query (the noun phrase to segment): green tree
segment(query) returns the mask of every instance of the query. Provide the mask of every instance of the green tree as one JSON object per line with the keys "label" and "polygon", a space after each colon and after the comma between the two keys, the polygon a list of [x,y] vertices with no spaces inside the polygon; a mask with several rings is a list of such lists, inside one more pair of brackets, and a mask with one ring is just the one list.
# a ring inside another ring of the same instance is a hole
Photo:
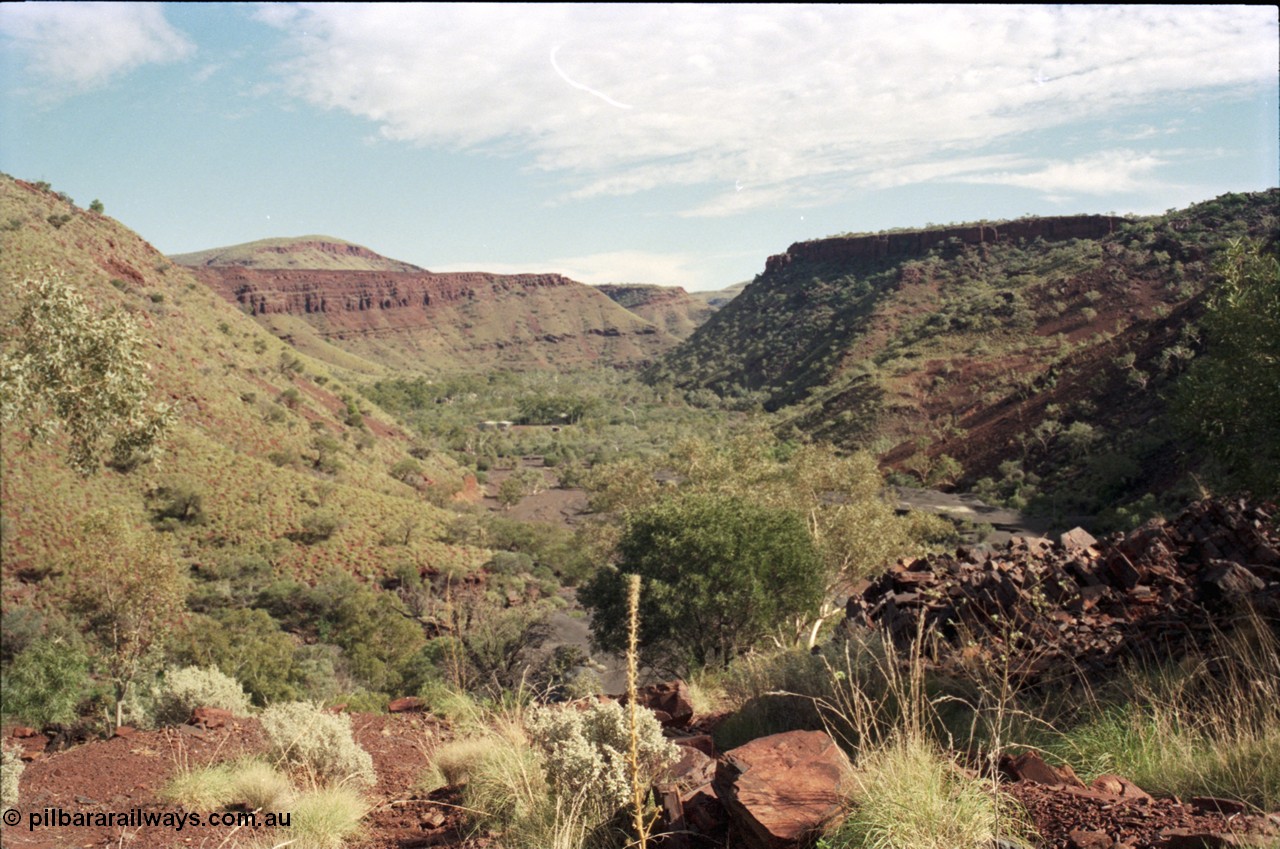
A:
{"label": "green tree", "polygon": [[294,699],[299,696],[300,670],[295,669],[295,643],[264,610],[240,608],[217,611],[210,616],[196,615],[173,648],[176,659],[181,663],[217,668],[241,682],[256,704],[261,705]]}
{"label": "green tree", "polygon": [[1178,385],[1175,400],[1175,417],[1184,433],[1201,440],[1218,465],[1220,483],[1230,489],[1246,489],[1263,498],[1280,495],[1280,263],[1274,253],[1239,241],[1230,248],[1221,269],[1222,281],[1211,291],[1204,323],[1206,354],[1196,359]]}
{"label": "green tree", "polygon": [[66,723],[75,719],[75,710],[86,688],[88,673],[88,659],[81,647],[69,641],[40,638],[19,653],[0,680],[0,693],[4,716],[18,717],[41,728],[53,723]]}
{"label": "green tree", "polygon": [[104,204],[98,199],[94,199],[89,206],[90,211],[96,214],[103,214],[105,210]]}
{"label": "green tree", "polygon": [[619,564],[601,570],[580,592],[581,601],[593,611],[593,637],[602,648],[618,651],[626,645],[626,575],[639,573],[644,581],[640,611],[640,643],[648,664],[680,673],[714,664],[722,666],[771,635],[789,632],[794,619],[812,617],[822,603],[827,573],[802,516],[792,511],[757,504],[735,495],[690,492],[664,499],[630,516],[618,548]]}
{"label": "green tree", "polygon": [[538,493],[543,482],[542,475],[533,469],[520,469],[515,471],[500,484],[497,495],[500,504],[508,508],[517,504],[525,497]]}
{"label": "green tree", "polygon": [[133,319],[119,310],[100,315],[90,308],[72,285],[56,273],[22,282],[18,292],[18,308],[0,366],[0,420],[6,424],[22,419],[34,439],[49,439],[59,423],[69,439],[68,463],[86,477],[98,470],[102,445],[108,443],[111,462],[127,467],[150,455],[176,416],[174,407],[148,402],[151,389],[147,363],[142,359],[143,339]]}
{"label": "green tree", "polygon": [[138,528],[119,515],[99,511],[86,518],[67,567],[73,579],[72,609],[80,615],[87,635],[114,687],[117,726],[122,722],[123,703],[134,681],[145,672],[157,667],[164,638],[184,611],[185,581],[173,554],[156,534]]}

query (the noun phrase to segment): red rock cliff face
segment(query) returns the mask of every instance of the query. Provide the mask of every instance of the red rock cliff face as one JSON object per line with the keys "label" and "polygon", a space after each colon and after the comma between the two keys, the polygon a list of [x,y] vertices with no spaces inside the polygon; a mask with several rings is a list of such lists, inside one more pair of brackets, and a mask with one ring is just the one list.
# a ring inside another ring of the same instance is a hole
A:
{"label": "red rock cliff face", "polygon": [[474,272],[458,273],[297,270],[257,269],[238,267],[192,269],[193,273],[224,297],[245,306],[252,315],[279,313],[298,315],[321,313],[337,319],[341,313],[359,313],[369,310],[392,310],[429,311],[431,307],[465,301],[483,300],[511,294],[554,287],[578,287],[582,285],[559,275],[494,275]]}
{"label": "red rock cliff face", "polygon": [[920,255],[954,238],[965,244],[971,245],[1012,240],[1041,238],[1047,241],[1062,241],[1074,238],[1099,238],[1110,234],[1124,220],[1110,216],[1089,215],[1041,218],[987,225],[980,225],[910,232],[842,237],[795,243],[783,254],[771,256],[766,263],[766,272],[780,270],[796,259],[821,260],[872,259]]}

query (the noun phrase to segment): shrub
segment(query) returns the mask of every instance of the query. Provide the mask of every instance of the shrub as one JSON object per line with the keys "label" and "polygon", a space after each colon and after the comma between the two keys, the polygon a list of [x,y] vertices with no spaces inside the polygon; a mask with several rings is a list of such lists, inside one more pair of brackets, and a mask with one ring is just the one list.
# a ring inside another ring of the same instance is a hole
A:
{"label": "shrub", "polygon": [[210,615],[197,615],[193,617],[182,645],[175,653],[179,662],[196,666],[215,666],[225,671],[239,682],[257,705],[296,699],[299,694],[296,686],[300,681],[294,641],[264,609],[233,608],[216,610]]}
{"label": "shrub", "polygon": [[60,427],[69,441],[68,463],[84,476],[95,473],[100,465],[100,453],[105,446],[111,459],[122,461],[134,455],[149,456],[177,417],[176,407],[150,403],[151,387],[142,332],[134,319],[121,310],[98,315],[69,282],[57,275],[24,282],[18,292],[17,313],[9,330],[14,344],[0,361],[0,386],[5,397],[0,423],[9,424],[17,418],[28,422],[32,438],[47,439]]}
{"label": "shrub", "polygon": [[394,464],[390,472],[392,477],[410,486],[416,486],[421,482],[424,474],[421,464],[411,458],[405,458]]}
{"label": "shrub", "polygon": [[254,758],[234,763],[217,764],[194,770],[183,770],[166,784],[161,793],[162,798],[190,809],[216,810],[233,805],[241,805],[250,810],[280,810],[293,794],[293,788],[287,777],[270,765]]}
{"label": "shrub", "polygon": [[20,779],[24,766],[17,747],[3,746],[0,755],[0,811],[6,811],[15,806],[19,802]]}
{"label": "shrub", "polygon": [[308,545],[327,540],[339,529],[340,523],[336,516],[330,513],[317,511],[303,518],[301,530],[295,534],[297,540]]}
{"label": "shrub", "polygon": [[206,520],[203,504],[203,495],[192,481],[176,478],[166,482],[155,490],[150,508],[157,523],[165,528],[166,520],[194,525],[203,524]]}
{"label": "shrub", "polygon": [[297,409],[302,403],[301,393],[294,387],[288,387],[279,394],[277,401],[290,409]]}
{"label": "shrub", "polygon": [[557,845],[548,838],[548,820],[554,818],[554,802],[546,784],[538,755],[517,723],[503,721],[478,738],[474,744],[445,755],[452,760],[451,775],[465,774],[467,780],[463,795],[465,805],[475,811],[489,813],[486,825],[504,829],[503,845],[516,849],[537,849]]}
{"label": "shrub", "polygon": [[341,452],[341,445],[334,439],[327,435],[316,435],[312,440],[312,448],[316,453],[312,462],[315,469],[326,474],[335,475],[344,468],[339,456]]}
{"label": "shrub", "polygon": [[210,707],[228,710],[237,716],[249,713],[249,699],[239,682],[214,668],[191,667],[170,670],[155,690],[155,720],[160,725],[182,724],[190,718],[194,709],[198,707]]}
{"label": "shrub", "polygon": [[301,463],[301,458],[298,452],[293,449],[284,449],[270,452],[267,456],[269,461],[278,467],[298,467]]}
{"label": "shrub", "polygon": [[7,666],[26,648],[40,639],[45,627],[44,616],[34,609],[15,605],[8,605],[0,619],[0,662]]}
{"label": "shrub", "polygon": [[234,790],[232,768],[226,764],[219,764],[193,770],[183,770],[166,784],[160,794],[163,799],[193,809],[216,810],[224,807],[234,799]]}
{"label": "shrub", "polygon": [[[548,783],[556,794],[567,801],[585,793],[584,813],[606,820],[631,800],[631,786],[627,762],[630,745],[626,712],[617,702],[593,703],[585,712],[569,707],[534,709],[527,718],[528,731],[544,755],[544,766]],[[675,746],[663,737],[661,726],[650,710],[637,710],[638,762],[643,776],[642,783],[647,786],[659,771],[678,757]]]}
{"label": "shrub", "polygon": [[826,571],[802,518],[789,510],[758,505],[738,496],[694,493],[664,500],[631,516],[619,547],[619,568],[605,568],[578,593],[585,605],[593,610],[593,635],[601,647],[619,651],[625,642],[625,575],[638,573],[645,579],[640,612],[640,642],[647,660],[667,669],[682,671],[715,663],[723,665],[796,619],[811,616],[822,601]]}
{"label": "shrub", "polygon": [[73,721],[76,715],[76,708],[84,692],[88,674],[88,656],[78,645],[42,639],[38,639],[18,654],[4,675],[0,691],[3,695],[3,711],[6,716],[18,716],[38,727]]}
{"label": "shrub", "polygon": [[350,715],[325,713],[318,705],[304,702],[293,702],[270,706],[261,714],[261,724],[269,739],[273,756],[307,772],[317,783],[328,784],[351,781],[372,786],[377,781],[371,756],[353,740]]}
{"label": "shrub", "polygon": [[316,790],[302,795],[292,803],[288,838],[293,849],[336,849],[348,845],[348,840],[358,828],[360,821],[368,810],[368,806],[358,793],[346,787],[329,787]]}
{"label": "shrub", "polygon": [[1008,808],[1003,814],[998,805],[996,789],[987,782],[966,776],[955,764],[941,758],[928,742],[917,737],[901,737],[862,755],[854,779],[853,810],[845,821],[825,838],[830,849],[851,849],[872,846],[901,846],[916,849],[985,849],[996,844],[998,838],[1023,831]]}

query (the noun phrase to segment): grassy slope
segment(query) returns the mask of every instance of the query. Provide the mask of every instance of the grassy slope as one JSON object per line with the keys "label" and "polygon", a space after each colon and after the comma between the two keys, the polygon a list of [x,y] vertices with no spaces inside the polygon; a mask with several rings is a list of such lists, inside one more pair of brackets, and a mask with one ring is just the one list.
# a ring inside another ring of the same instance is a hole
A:
{"label": "grassy slope", "polygon": [[1226,197],[1164,216],[1134,220],[1108,238],[941,248],[921,256],[795,262],[762,275],[653,371],[686,387],[706,386],[722,393],[755,391],[768,407],[781,409],[800,429],[838,442],[871,446],[895,464],[949,453],[962,461],[970,479],[995,473],[999,462],[1039,448],[1032,430],[1051,417],[1065,428],[1079,420],[1110,434],[1152,420],[1161,411],[1160,384],[1181,367],[1164,352],[1195,345],[1183,332],[1199,312],[1202,293],[1211,282],[1213,259],[1231,237],[1274,234],[1279,191]]}
{"label": "grassy slope", "polygon": [[[411,441],[374,408],[364,417],[374,440],[358,449],[359,430],[345,424],[346,407],[338,398],[348,391],[337,374],[303,355],[300,371],[280,367],[286,347],[113,219],[79,210],[52,194],[5,176],[0,179],[0,221],[11,222],[0,258],[0,320],[13,314],[15,285],[25,277],[57,268],[98,309],[125,308],[144,329],[157,398],[181,404],[181,419],[159,462],[124,475],[106,468],[89,480],[81,480],[65,465],[57,444],[29,446],[20,428],[7,428],[3,440],[4,594],[7,600],[40,593],[41,584],[9,580],[22,569],[38,569],[59,553],[86,510],[122,506],[143,521],[147,492],[177,476],[193,483],[203,497],[208,524],[178,530],[171,536],[193,564],[238,553],[265,553],[279,570],[313,576],[330,566],[371,575],[405,558],[423,567],[470,567],[483,553],[438,542],[449,514],[427,503],[421,494],[388,476],[388,468],[405,456]],[[332,511],[345,525],[329,541],[309,546],[287,539],[316,510]],[[305,466],[317,433],[337,440],[342,471],[326,476]],[[377,544],[382,532],[411,517],[419,527],[410,545],[381,550]],[[449,460],[435,457],[426,463],[429,476],[442,481],[459,473]],[[304,459],[298,467],[278,467],[268,459],[271,452],[295,452]],[[301,403],[292,411],[275,401],[288,388],[297,389]],[[46,220],[57,213],[72,216],[58,229]]]}

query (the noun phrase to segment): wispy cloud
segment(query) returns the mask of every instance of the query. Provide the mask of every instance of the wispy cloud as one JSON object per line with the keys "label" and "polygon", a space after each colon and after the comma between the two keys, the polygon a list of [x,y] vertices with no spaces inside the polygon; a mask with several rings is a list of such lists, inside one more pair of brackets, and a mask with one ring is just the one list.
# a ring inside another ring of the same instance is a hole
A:
{"label": "wispy cloud", "polygon": [[[272,6],[258,17],[286,32],[290,57],[283,70],[293,93],[321,106],[344,110],[374,121],[385,138],[420,144],[528,156],[534,167],[564,179],[563,198],[632,194],[672,185],[701,187],[708,193],[686,215],[727,215],[774,204],[783,196],[818,202],[831,194],[919,180],[970,179],[987,157],[988,180],[1053,192],[1090,192],[1086,164],[1024,163],[1025,172],[1002,162],[1032,132],[1103,118],[1161,99],[1201,92],[1242,92],[1276,83],[1277,28],[1274,10],[1264,7],[839,6],[369,5]],[[1147,164],[1113,158],[1112,165],[1134,176]]]}
{"label": "wispy cloud", "polygon": [[32,89],[45,99],[57,99],[104,85],[116,77],[145,64],[178,61],[194,53],[195,45],[167,22],[160,3],[67,2],[6,4],[0,6],[0,32],[5,48],[22,57]]}
{"label": "wispy cloud", "polygon": [[1094,195],[1099,196],[1151,187],[1153,171],[1165,162],[1157,155],[1130,150],[1115,150],[1067,161],[1055,161],[1036,165],[1025,170],[989,172],[965,175],[957,178],[960,182],[1007,185],[1028,188],[1056,197],[1068,197],[1080,195]]}

